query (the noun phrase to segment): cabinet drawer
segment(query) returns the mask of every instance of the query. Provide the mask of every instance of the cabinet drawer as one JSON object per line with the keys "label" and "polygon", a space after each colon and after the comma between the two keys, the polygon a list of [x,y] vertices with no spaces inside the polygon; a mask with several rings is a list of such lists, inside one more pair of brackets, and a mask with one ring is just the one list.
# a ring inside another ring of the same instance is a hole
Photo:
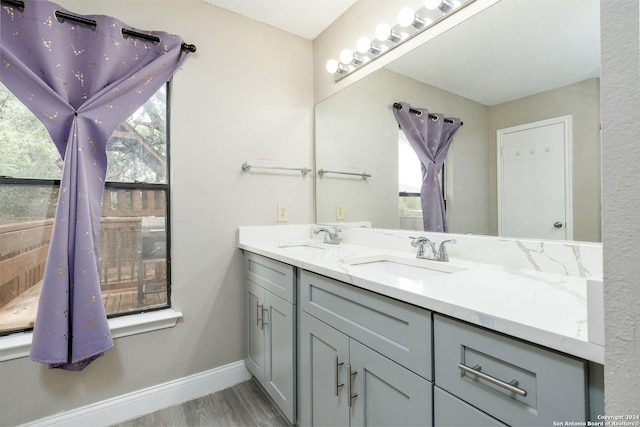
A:
{"label": "cabinet drawer", "polygon": [[[434,343],[435,381],[436,385],[505,423],[512,425],[527,426],[553,425],[554,420],[586,421],[586,387],[585,362],[512,339],[489,331],[435,314],[434,319]],[[473,369],[481,372],[476,374]]]}
{"label": "cabinet drawer", "polygon": [[295,280],[294,267],[290,265],[253,253],[245,252],[244,256],[245,268],[245,277],[251,281],[259,285],[288,302],[295,304]]}
{"label": "cabinet drawer", "polygon": [[470,427],[505,427],[506,425],[488,415],[474,407],[437,387],[434,387],[434,426],[438,427],[443,426],[457,427],[461,426]]}
{"label": "cabinet drawer", "polygon": [[300,298],[301,309],[412,371],[429,380],[432,378],[431,365],[431,313],[426,310],[303,270],[299,270]]}

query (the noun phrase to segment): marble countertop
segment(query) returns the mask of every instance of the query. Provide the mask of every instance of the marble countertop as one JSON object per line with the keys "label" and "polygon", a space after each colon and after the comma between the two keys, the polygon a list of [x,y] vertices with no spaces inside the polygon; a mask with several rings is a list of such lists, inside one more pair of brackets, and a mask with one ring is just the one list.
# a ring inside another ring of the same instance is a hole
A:
{"label": "marble countertop", "polygon": [[[453,257],[446,263],[416,259],[413,253],[344,242],[339,245],[324,244],[319,238],[304,237],[304,233],[276,238],[254,233],[250,230],[241,230],[239,245],[241,249],[255,253],[377,293],[502,333],[601,364],[604,363],[604,346],[588,340],[587,279],[583,277],[476,262]],[[441,273],[427,268],[424,274],[393,274],[376,266],[376,262],[367,263],[362,261],[384,259],[403,265],[420,265],[446,271]]]}

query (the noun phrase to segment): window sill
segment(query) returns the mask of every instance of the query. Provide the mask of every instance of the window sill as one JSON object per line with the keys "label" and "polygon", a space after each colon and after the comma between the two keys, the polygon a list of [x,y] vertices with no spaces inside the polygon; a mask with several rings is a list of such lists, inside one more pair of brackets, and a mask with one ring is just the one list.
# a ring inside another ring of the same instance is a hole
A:
{"label": "window sill", "polygon": [[[109,319],[110,328],[113,338],[118,338],[168,328],[174,327],[182,316],[182,312],[171,309],[162,310],[120,317]],[[25,332],[6,336],[0,338],[0,362],[29,356],[32,339],[32,332]]]}

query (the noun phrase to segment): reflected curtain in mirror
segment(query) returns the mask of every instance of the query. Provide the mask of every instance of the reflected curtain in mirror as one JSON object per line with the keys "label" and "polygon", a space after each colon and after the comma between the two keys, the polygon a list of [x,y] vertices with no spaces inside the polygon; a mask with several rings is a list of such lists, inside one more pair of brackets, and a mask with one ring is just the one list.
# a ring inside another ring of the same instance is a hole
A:
{"label": "reflected curtain in mirror", "polygon": [[59,19],[60,14],[70,13],[56,4],[45,1],[25,1],[25,7],[19,9],[4,3],[1,10],[0,79],[45,125],[64,162],[55,218],[33,335],[31,358],[55,368],[78,371],[114,345],[112,340],[100,292],[99,262],[100,210],[107,165],[106,144],[112,132],[162,86],[186,58],[188,52],[182,49],[182,38],[162,32],[154,32],[160,39],[160,44],[137,38],[124,38],[122,29],[129,27],[114,18],[100,15],[79,17],[75,20]]}
{"label": "reflected curtain in mirror", "polygon": [[444,201],[438,176],[442,168],[454,135],[462,124],[459,118],[445,118],[443,114],[430,113],[426,108],[413,108],[407,102],[394,103],[394,113],[400,127],[405,134],[410,144],[415,151],[422,165],[421,203],[422,207],[424,231],[447,232],[448,230]]}

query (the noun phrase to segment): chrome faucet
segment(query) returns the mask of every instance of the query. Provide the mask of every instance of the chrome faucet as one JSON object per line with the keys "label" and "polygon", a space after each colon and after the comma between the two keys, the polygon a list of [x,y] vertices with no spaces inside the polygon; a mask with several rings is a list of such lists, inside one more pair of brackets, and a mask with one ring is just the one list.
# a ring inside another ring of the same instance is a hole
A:
{"label": "chrome faucet", "polygon": [[[455,244],[457,240],[453,239],[445,240],[441,242],[437,250],[434,242],[425,237],[410,237],[412,240],[411,245],[418,248],[416,256],[417,258],[444,262],[448,262],[449,260],[448,254],[446,248],[446,244],[449,243]],[[425,247],[429,249],[427,252]]]}
{"label": "chrome faucet", "polygon": [[314,234],[318,234],[321,232],[325,233],[324,239],[324,243],[329,244],[338,245],[341,243],[341,239],[340,235],[341,229],[334,226],[334,232],[324,227],[320,227],[314,230]]}
{"label": "chrome faucet", "polygon": [[[425,259],[434,260],[436,252],[435,244],[425,237],[409,237],[414,240],[412,240],[411,245],[418,248],[417,252],[416,257],[420,259]],[[425,244],[429,248],[430,252],[427,254],[425,254]]]}
{"label": "chrome faucet", "polygon": [[440,244],[439,249],[437,255],[437,259],[438,261],[447,262],[450,260],[449,259],[445,244],[448,243],[455,244],[458,242],[454,239],[449,239],[447,240],[443,240]]}

